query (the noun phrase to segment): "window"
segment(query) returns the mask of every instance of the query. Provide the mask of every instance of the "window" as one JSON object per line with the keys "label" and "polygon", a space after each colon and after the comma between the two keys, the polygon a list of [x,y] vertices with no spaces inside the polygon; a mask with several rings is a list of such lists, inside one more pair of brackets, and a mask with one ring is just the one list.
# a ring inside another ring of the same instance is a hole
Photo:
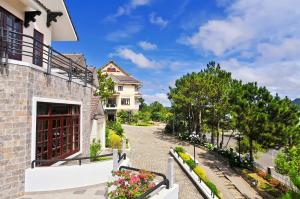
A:
{"label": "window", "polygon": [[116,68],[112,67],[108,67],[110,68],[107,68],[107,72],[116,72]]}
{"label": "window", "polygon": [[123,86],[118,86],[118,91],[123,91]]}
{"label": "window", "polygon": [[40,66],[42,66],[43,60],[43,34],[34,29],[34,37],[33,48],[34,46],[33,51],[33,64]]}
{"label": "window", "polygon": [[[78,105],[61,104],[51,103],[38,102],[37,107],[36,137],[36,160],[48,160],[55,159],[64,158],[79,151],[80,149],[80,106]],[[44,165],[50,165],[48,164],[41,164]]]}
{"label": "window", "polygon": [[23,32],[22,25],[23,24],[21,20],[10,13],[1,7],[0,8],[0,27],[5,29],[6,30],[10,32],[8,33],[5,31],[5,35],[7,33],[8,37],[7,41],[1,41],[1,47],[3,48],[7,48],[8,50],[8,58],[10,59],[21,60],[22,58],[22,36],[16,33],[21,33]]}
{"label": "window", "polygon": [[121,101],[121,105],[130,105],[130,98],[122,98]]}
{"label": "window", "polygon": [[139,86],[135,86],[135,91],[138,92],[139,90]]}

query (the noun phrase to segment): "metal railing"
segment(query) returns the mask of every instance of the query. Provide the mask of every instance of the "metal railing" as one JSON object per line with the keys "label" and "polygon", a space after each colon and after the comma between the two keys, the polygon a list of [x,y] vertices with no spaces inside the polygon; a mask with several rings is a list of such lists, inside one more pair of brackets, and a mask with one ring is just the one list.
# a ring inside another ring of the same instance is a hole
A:
{"label": "metal railing", "polygon": [[121,154],[123,155],[119,154],[118,164],[119,163],[124,159],[125,161],[126,159],[126,153]]}
{"label": "metal railing", "polygon": [[[8,59],[22,60],[22,58],[27,57],[37,61],[41,67],[47,67],[46,75],[50,75],[53,70],[57,73],[68,77],[68,81],[70,82],[74,79],[81,80],[85,85],[89,84],[93,84],[93,74],[88,68],[83,66],[71,59],[60,53],[51,47],[35,39],[34,37],[0,27],[0,59],[2,65],[7,65]],[[5,63],[2,62],[3,58]]]}
{"label": "metal railing", "polygon": [[63,161],[63,162],[78,161],[78,165],[81,165],[82,161],[82,160],[91,159],[95,159],[105,157],[113,156],[113,153],[108,153],[110,154],[105,154],[96,156],[82,157],[75,158],[63,159],[59,159],[43,160],[33,160],[31,163],[31,168],[33,168],[40,165],[37,165],[37,163],[39,164],[46,163],[50,164],[53,163]]}
{"label": "metal railing", "polygon": [[[139,199],[143,199],[149,196],[149,194],[150,194],[159,188],[164,185],[166,186],[166,189],[169,189],[169,181],[164,174],[150,171],[146,171],[161,177],[164,179],[161,181],[152,188],[148,190],[144,193],[138,197],[136,198]],[[141,169],[125,166],[122,166],[118,169],[121,171],[123,169],[135,171],[141,171]]]}

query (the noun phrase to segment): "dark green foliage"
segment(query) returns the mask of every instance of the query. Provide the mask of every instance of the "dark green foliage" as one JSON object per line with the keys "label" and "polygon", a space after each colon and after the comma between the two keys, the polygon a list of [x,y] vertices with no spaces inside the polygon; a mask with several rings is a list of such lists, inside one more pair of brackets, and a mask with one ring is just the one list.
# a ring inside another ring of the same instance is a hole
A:
{"label": "dark green foliage", "polygon": [[[240,142],[240,146],[241,146],[240,150],[239,150],[239,146],[237,143],[236,147],[236,151],[238,152],[240,151],[242,154],[247,154],[245,153],[249,152],[250,148],[249,139],[247,137],[243,137]],[[260,144],[259,144],[255,141],[253,141],[253,152],[256,153],[260,151],[264,151],[263,150]]]}
{"label": "dark green foliage", "polygon": [[120,123],[115,121],[108,121],[106,125],[106,128],[114,130],[118,136],[119,135],[121,137],[123,137],[124,131]]}
{"label": "dark green foliage", "polygon": [[118,112],[117,113],[118,122],[125,124],[126,123],[130,123],[132,119],[132,113],[129,111],[122,110]]}
{"label": "dark green foliage", "polygon": [[101,69],[100,68],[97,72],[98,78],[98,82],[99,86],[98,87],[95,94],[100,97],[103,102],[105,102],[115,93],[114,88],[115,83],[113,81],[107,74],[102,73]]}
{"label": "dark green foliage", "polygon": [[186,161],[186,163],[190,168],[192,171],[197,165],[194,160],[190,159]]}
{"label": "dark green foliage", "polygon": [[204,183],[211,189],[211,190],[216,196],[220,197],[219,194],[219,192],[215,184],[208,180]]}
{"label": "dark green foliage", "polygon": [[280,199],[299,199],[300,198],[300,194],[292,191],[290,191],[286,193],[281,196]]}
{"label": "dark green foliage", "polygon": [[185,149],[181,146],[176,146],[174,150],[176,151],[174,152],[180,153],[178,152],[184,153],[185,151]]}
{"label": "dark green foliage", "polygon": [[118,122],[123,123],[137,125],[146,126],[150,124],[150,121],[162,122],[166,122],[171,115],[171,114],[168,109],[163,106],[162,104],[157,101],[153,102],[149,106],[145,103],[143,99],[140,99],[140,106],[139,111],[134,113],[130,111],[128,111],[122,110],[117,113]]}
{"label": "dark green foliage", "polygon": [[298,145],[293,147],[284,151],[280,152],[277,156],[275,160],[276,168],[276,170],[280,173],[284,175],[288,175],[293,184],[300,190],[300,144]]}
{"label": "dark green foliage", "polygon": [[[100,140],[93,139],[91,144],[90,145],[90,157],[94,157],[100,155],[101,149],[101,144]],[[95,161],[98,159],[96,158],[91,158],[91,161]]]}

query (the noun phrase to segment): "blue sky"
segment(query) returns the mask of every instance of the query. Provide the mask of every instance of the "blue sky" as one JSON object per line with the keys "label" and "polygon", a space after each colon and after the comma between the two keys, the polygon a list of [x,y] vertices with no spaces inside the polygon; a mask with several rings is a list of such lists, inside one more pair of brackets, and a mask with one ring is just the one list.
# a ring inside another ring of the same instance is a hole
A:
{"label": "blue sky", "polygon": [[187,72],[198,71],[205,67],[208,61],[214,60],[220,63],[223,68],[231,72],[233,77],[246,81],[256,81],[261,85],[266,86],[274,93],[278,93],[282,96],[286,95],[293,99],[300,96],[300,19],[300,0],[172,0],[111,0],[107,1],[91,0],[83,2],[67,0],[66,2],[80,39],[78,42],[54,42],[54,48],[67,53],[84,53],[87,59],[88,64],[99,67],[112,59],[132,75],[143,82],[142,93],[147,102],[159,101],[166,105],[169,105],[166,95],[169,86],[173,85],[176,79]]}

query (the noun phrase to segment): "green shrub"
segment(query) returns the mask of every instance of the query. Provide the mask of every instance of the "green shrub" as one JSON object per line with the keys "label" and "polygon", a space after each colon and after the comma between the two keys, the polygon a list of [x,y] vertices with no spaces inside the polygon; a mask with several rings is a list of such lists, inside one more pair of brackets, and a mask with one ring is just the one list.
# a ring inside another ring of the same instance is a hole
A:
{"label": "green shrub", "polygon": [[108,128],[107,127],[105,133],[106,133],[105,137],[106,135],[106,144],[105,142],[106,147],[111,147],[111,141],[110,141],[112,133],[113,134],[118,134],[113,130]]}
{"label": "green shrub", "polygon": [[215,184],[208,180],[204,183],[211,189],[211,190],[214,194],[220,198],[220,194]]}
{"label": "green shrub", "polygon": [[[90,157],[94,157],[99,155],[101,151],[101,144],[100,140],[98,140],[96,141],[95,137],[92,141],[92,143],[90,145]],[[91,161],[96,161],[96,158],[91,158]]]}
{"label": "green shrub", "polygon": [[123,123],[123,124],[126,123],[130,123],[131,121],[131,116],[132,118],[131,112],[123,110],[122,110],[118,112],[117,113],[117,118],[118,122]]}
{"label": "green shrub", "polygon": [[194,160],[190,159],[186,161],[187,165],[191,168],[190,169],[194,170],[194,169],[197,165]]}
{"label": "green shrub", "polygon": [[285,193],[280,196],[280,199],[293,199],[300,198],[300,193],[292,192],[294,191],[290,191],[286,193]]}
{"label": "green shrub", "polygon": [[178,152],[185,153],[185,149],[181,146],[176,146],[174,150],[175,152],[180,153]]}
{"label": "green shrub", "polygon": [[205,170],[201,167],[200,166],[196,166],[196,168],[194,168],[194,171],[198,176],[201,180],[206,181],[208,180],[206,174]]}
{"label": "green shrub", "polygon": [[185,162],[188,160],[190,160],[190,156],[188,154],[181,152],[178,153],[179,155],[183,160]]}
{"label": "green shrub", "polygon": [[122,140],[120,136],[114,133],[113,133],[111,134],[110,135],[110,144],[113,149],[121,149],[122,145]]}
{"label": "green shrub", "polygon": [[123,137],[124,131],[121,125],[121,123],[113,121],[110,121],[109,123],[108,121],[106,127],[109,129],[111,129],[115,131],[117,135],[121,136],[122,137]]}

